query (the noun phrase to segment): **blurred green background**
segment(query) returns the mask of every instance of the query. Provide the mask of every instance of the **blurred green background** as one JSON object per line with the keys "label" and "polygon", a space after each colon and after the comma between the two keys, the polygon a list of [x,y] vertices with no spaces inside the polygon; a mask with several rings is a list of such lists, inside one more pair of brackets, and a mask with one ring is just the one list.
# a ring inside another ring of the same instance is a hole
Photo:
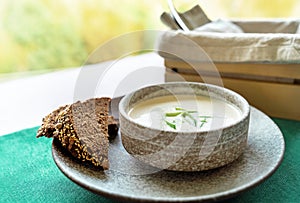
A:
{"label": "blurred green background", "polygon": [[[167,0],[132,0],[0,0],[0,74],[15,72],[49,70],[80,66],[85,63],[89,55],[94,50],[102,44],[113,38],[123,34],[139,30],[152,29],[163,30],[167,28],[160,22],[159,17],[163,11],[168,11]],[[203,0],[196,1],[187,0],[173,0],[179,11],[183,11],[188,9],[197,4],[199,4],[211,19],[224,18],[296,18],[300,16],[300,1],[296,0]]]}

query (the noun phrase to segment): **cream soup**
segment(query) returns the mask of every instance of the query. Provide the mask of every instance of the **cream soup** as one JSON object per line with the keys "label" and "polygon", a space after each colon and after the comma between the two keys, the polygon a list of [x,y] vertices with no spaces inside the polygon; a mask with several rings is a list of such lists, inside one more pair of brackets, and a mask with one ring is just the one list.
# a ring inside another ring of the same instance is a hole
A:
{"label": "cream soup", "polygon": [[142,125],[158,129],[176,131],[201,131],[217,129],[218,128],[228,126],[236,122],[241,116],[241,111],[233,105],[227,102],[217,99],[213,99],[209,97],[205,96],[175,95],[177,96],[164,96],[151,99],[136,104],[129,112],[129,116],[136,122]]}

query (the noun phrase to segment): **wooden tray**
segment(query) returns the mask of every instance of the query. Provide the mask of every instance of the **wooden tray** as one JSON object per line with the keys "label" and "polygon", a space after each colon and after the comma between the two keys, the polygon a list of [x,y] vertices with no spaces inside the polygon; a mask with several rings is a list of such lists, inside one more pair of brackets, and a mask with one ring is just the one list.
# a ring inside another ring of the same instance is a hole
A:
{"label": "wooden tray", "polygon": [[[300,87],[299,80],[293,80],[297,82],[290,83],[282,82],[274,82],[241,78],[222,77],[223,86],[227,88],[237,92],[246,98],[251,105],[261,110],[270,116],[282,118],[300,120]],[[178,73],[173,71],[169,68],[167,68],[165,75],[166,82],[177,81],[203,82],[203,80],[200,76],[196,74],[186,73]],[[205,76],[205,82],[213,84],[219,84],[219,78],[212,76]]]}
{"label": "wooden tray", "polygon": [[201,75],[213,75],[212,70],[213,72],[215,66],[220,75],[224,78],[246,79],[253,80],[271,82],[281,83],[296,84],[300,84],[300,64],[282,64],[260,63],[216,63],[212,64],[196,62],[187,62],[179,60],[165,59],[165,67],[179,73],[190,74],[198,74],[195,69],[201,71]]}

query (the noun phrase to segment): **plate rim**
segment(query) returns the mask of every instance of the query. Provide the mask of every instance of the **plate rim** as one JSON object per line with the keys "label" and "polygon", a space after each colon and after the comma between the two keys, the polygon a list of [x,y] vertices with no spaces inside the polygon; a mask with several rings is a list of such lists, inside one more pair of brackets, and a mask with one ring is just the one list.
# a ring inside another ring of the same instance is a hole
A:
{"label": "plate rim", "polygon": [[257,186],[266,180],[275,173],[281,164],[283,160],[285,152],[285,141],[282,133],[280,129],[272,119],[265,114],[259,110],[251,106],[251,111],[253,110],[257,111],[262,114],[267,118],[271,120],[271,121],[280,133],[278,139],[282,139],[281,153],[277,162],[271,170],[267,173],[260,177],[236,188],[232,188],[232,189],[212,194],[189,197],[158,197],[160,198],[152,197],[151,199],[142,197],[130,196],[117,193],[118,192],[109,191],[105,189],[99,189],[80,181],[76,177],[66,171],[63,166],[61,166],[56,154],[59,153],[55,150],[61,150],[60,146],[58,146],[53,139],[52,144],[51,150],[53,159],[56,165],[63,174],[69,179],[78,185],[89,191],[107,198],[115,200],[123,201],[152,203],[153,202],[171,203],[178,202],[199,202],[218,201],[228,199],[236,196]]}

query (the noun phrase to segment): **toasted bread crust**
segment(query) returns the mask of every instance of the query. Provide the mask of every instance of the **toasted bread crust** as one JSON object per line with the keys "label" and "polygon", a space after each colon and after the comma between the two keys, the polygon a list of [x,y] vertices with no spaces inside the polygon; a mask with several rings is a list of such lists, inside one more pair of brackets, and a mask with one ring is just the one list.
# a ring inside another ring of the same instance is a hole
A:
{"label": "toasted bread crust", "polygon": [[[46,137],[52,137],[60,142],[62,146],[70,152],[73,157],[83,162],[89,162],[95,166],[105,169],[109,168],[108,152],[109,144],[109,140],[112,140],[117,135],[118,129],[117,122],[112,118],[114,117],[108,115],[109,110],[110,98],[103,97],[105,98],[96,98],[90,99],[84,102],[77,102],[70,105],[66,105],[57,109],[43,119],[43,124],[37,133],[37,137],[45,136]],[[109,131],[111,135],[108,134]]]}

